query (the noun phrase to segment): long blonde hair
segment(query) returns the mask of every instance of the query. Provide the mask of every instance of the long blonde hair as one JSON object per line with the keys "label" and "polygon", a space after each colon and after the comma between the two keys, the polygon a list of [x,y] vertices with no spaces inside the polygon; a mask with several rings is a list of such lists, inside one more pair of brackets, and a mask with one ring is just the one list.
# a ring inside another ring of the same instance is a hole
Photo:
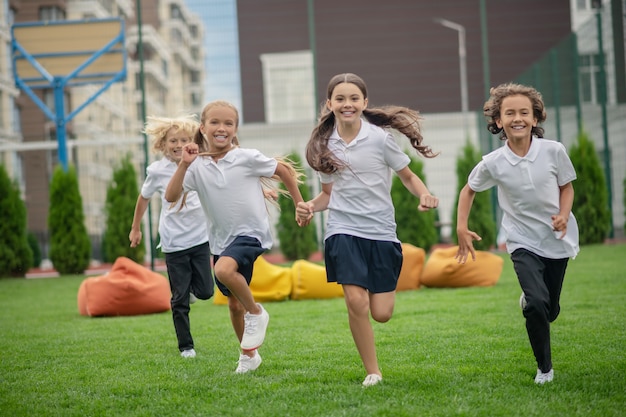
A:
{"label": "long blonde hair", "polygon": [[[218,107],[225,107],[231,109],[236,114],[235,125],[237,128],[239,124],[239,113],[236,107],[232,103],[222,100],[216,100],[206,104],[201,113],[200,123],[193,136],[193,141],[198,144],[199,150],[198,156],[208,157],[215,156],[217,153],[210,152],[208,141],[204,136],[200,130],[200,125],[204,124],[207,112],[213,108]],[[280,178],[276,175],[269,177],[261,177],[260,180],[263,190],[269,193],[274,193],[286,196],[291,197],[288,191],[280,188],[278,185]],[[304,180],[305,175],[302,171],[298,169],[292,161],[285,157],[275,157],[278,163],[286,168],[291,176],[295,179],[297,184],[302,184]],[[269,202],[276,207],[280,208],[276,200],[270,198],[266,192],[264,192],[265,198]],[[240,146],[238,137],[235,135],[232,141],[232,150]],[[181,206],[185,204],[186,194],[184,194]]]}

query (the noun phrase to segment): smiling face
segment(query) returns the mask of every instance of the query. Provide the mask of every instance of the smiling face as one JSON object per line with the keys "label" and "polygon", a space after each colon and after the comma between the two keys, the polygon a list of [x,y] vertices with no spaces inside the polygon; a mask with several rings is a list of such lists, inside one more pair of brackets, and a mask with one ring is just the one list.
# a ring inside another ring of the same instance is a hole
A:
{"label": "smiling face", "polygon": [[218,105],[214,105],[205,109],[203,116],[203,121],[200,127],[200,131],[207,139],[210,153],[217,153],[226,152],[232,148],[232,142],[236,136],[238,124],[238,116],[235,110],[227,106]]}
{"label": "smiling face", "polygon": [[192,143],[192,138],[188,133],[181,129],[170,128],[168,131],[164,139],[164,146],[163,151],[165,156],[169,159],[177,163],[181,160],[182,154],[182,147],[188,143]]}
{"label": "smiling face", "polygon": [[530,141],[531,137],[532,128],[537,126],[537,120],[534,116],[532,102],[526,95],[512,95],[503,99],[500,108],[500,116],[496,121],[497,126],[503,129],[507,139],[516,142],[526,140]]}
{"label": "smiling face", "polygon": [[349,124],[359,122],[362,112],[367,106],[368,101],[359,87],[353,83],[343,82],[335,86],[330,97],[327,101],[326,105],[328,109],[334,113],[337,123],[342,124]]}

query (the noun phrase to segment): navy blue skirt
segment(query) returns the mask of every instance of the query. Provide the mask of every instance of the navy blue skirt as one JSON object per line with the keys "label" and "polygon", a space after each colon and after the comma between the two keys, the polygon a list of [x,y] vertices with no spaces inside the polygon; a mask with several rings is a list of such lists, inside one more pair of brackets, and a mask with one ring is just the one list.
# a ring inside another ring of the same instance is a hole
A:
{"label": "navy blue skirt", "polygon": [[343,285],[354,285],[362,287],[373,293],[393,292],[396,288],[403,260],[401,243],[396,242],[371,240],[344,234],[337,234],[326,239],[324,255],[328,282],[336,282]]}

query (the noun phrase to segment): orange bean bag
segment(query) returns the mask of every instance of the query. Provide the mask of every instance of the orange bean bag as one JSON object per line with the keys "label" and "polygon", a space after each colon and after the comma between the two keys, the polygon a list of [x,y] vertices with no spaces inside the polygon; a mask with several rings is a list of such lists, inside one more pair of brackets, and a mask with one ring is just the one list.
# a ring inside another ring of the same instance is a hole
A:
{"label": "orange bean bag", "polygon": [[93,317],[102,316],[127,316],[156,313],[167,311],[171,308],[170,303],[171,293],[168,280],[165,276],[144,267],[125,257],[118,257],[114,263],[110,271],[103,276],[86,278],[80,285],[77,297],[78,308],[80,315]]}
{"label": "orange bean bag", "polygon": [[[255,262],[254,266],[252,279],[250,285],[250,289],[254,298],[257,302],[276,301],[283,301],[289,298],[291,292],[292,280],[292,276],[291,268],[278,266],[270,263],[263,256],[259,256]],[[214,296],[214,304],[219,305],[223,305],[228,304],[228,298],[221,293],[218,289]]]}
{"label": "orange bean bag", "polygon": [[334,282],[327,282],[326,270],[324,266],[304,260],[296,260],[292,266],[292,275],[293,283],[291,295],[291,299],[295,300],[312,299],[319,299],[343,297],[343,286]]}
{"label": "orange bean bag", "polygon": [[500,257],[490,252],[484,251],[476,251],[476,259],[474,262],[470,257],[465,264],[459,264],[454,257],[458,251],[458,246],[446,248],[434,249],[426,263],[420,280],[422,284],[428,287],[457,287],[480,286],[492,286],[496,284],[500,277],[503,268],[504,260]]}
{"label": "orange bean bag", "polygon": [[403,258],[403,262],[399,277],[397,284],[396,291],[401,291],[418,289],[420,286],[420,279],[424,266],[426,254],[424,249],[407,243],[402,243]]}

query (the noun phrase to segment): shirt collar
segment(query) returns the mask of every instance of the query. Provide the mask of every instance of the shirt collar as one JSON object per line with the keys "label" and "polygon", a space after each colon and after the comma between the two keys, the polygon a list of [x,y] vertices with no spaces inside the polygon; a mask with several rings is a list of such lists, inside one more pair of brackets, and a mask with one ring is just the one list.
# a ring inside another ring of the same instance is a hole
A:
{"label": "shirt collar", "polygon": [[[361,118],[361,124],[360,129],[355,139],[349,143],[352,144],[367,138],[371,127],[369,122]],[[338,132],[336,124],[331,135],[329,138],[330,140],[339,141],[343,142]]]}
{"label": "shirt collar", "polygon": [[533,163],[537,157],[539,153],[540,147],[539,141],[537,137],[533,136],[531,142],[529,150],[525,156],[521,157],[513,152],[508,145],[508,139],[505,145],[505,152],[504,154],[508,162],[513,165],[516,165],[523,160],[527,160]]}

